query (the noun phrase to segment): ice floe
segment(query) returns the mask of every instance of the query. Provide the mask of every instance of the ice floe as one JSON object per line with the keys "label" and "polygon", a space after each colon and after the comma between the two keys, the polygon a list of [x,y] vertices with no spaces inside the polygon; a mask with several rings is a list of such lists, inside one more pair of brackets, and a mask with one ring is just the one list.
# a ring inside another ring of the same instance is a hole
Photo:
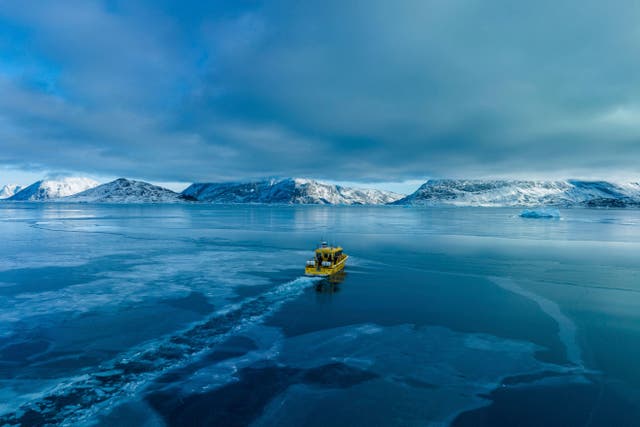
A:
{"label": "ice floe", "polygon": [[560,219],[560,213],[558,209],[554,208],[539,208],[537,209],[526,209],[520,212],[519,216],[523,218],[546,219]]}

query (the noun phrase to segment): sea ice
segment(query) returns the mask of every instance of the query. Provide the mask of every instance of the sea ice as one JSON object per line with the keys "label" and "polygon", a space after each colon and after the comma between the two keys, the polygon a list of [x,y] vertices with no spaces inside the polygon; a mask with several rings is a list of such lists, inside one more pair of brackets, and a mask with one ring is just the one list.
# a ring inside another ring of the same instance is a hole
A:
{"label": "sea ice", "polygon": [[[543,362],[536,359],[535,354],[540,348],[532,343],[501,338],[487,334],[456,332],[446,328],[434,326],[399,325],[386,327],[375,324],[357,324],[314,332],[284,339],[277,360],[281,366],[302,369],[314,369],[332,363],[339,363],[371,373],[376,377],[364,384],[355,384],[349,387],[310,387],[306,385],[295,385],[273,399],[254,426],[275,425],[326,424],[331,419],[356,420],[363,410],[374,414],[382,420],[398,408],[404,408],[395,413],[397,423],[405,425],[426,425],[425,420],[437,425],[446,425],[462,410],[487,405],[486,394],[500,385],[505,377],[546,372],[557,372],[566,380],[582,379],[579,371],[571,375],[566,367]],[[390,396],[373,408],[366,403],[376,400],[379,395]],[[332,407],[330,414],[320,408]],[[348,400],[350,405],[339,405]],[[313,414],[314,420],[309,419],[309,414]]]}

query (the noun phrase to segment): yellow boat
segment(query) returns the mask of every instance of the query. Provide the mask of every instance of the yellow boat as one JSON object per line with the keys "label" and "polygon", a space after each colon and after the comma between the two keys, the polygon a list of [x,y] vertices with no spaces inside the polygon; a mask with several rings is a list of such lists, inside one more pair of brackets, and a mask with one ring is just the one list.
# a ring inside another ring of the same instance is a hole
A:
{"label": "yellow boat", "polygon": [[305,273],[306,276],[313,276],[328,277],[344,270],[344,268],[349,255],[343,254],[343,248],[338,246],[339,247],[328,246],[326,242],[322,242],[320,246],[315,251],[315,258],[306,262]]}

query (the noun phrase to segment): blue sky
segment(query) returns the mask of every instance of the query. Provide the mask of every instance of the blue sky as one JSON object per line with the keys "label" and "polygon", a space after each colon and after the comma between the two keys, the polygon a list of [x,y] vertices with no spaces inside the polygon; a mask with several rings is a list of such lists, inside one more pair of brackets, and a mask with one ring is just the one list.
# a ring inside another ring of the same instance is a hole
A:
{"label": "blue sky", "polygon": [[0,11],[0,183],[64,174],[85,175],[101,179],[124,176],[179,186],[186,182],[232,180],[270,176],[299,176],[409,190],[426,177],[466,177],[638,179],[640,151],[640,4],[632,1],[548,1],[528,2],[464,0],[348,1],[229,1],[207,2],[65,0],[53,2],[3,0]]}

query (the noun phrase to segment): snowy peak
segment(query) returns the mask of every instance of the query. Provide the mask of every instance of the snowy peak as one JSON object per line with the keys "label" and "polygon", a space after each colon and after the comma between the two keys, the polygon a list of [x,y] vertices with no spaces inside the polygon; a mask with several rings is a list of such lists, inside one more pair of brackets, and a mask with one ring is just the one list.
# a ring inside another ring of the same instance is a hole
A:
{"label": "snowy peak", "polygon": [[98,182],[88,178],[78,177],[70,177],[57,180],[44,180],[38,181],[21,190],[8,199],[15,201],[41,201],[69,196],[97,186]]}
{"label": "snowy peak", "polygon": [[15,194],[19,192],[21,190],[21,186],[14,184],[7,184],[0,188],[0,199],[6,199],[11,197]]}
{"label": "snowy peak", "polygon": [[585,181],[577,180],[555,181],[491,180],[443,180],[430,180],[421,186],[417,191],[396,203],[408,205],[444,205],[467,206],[576,206],[599,207],[619,207],[640,205],[640,184],[636,183],[621,184],[602,181]]}
{"label": "snowy peak", "polygon": [[108,183],[100,185],[69,197],[59,200],[66,202],[103,203],[175,203],[191,199],[181,195],[168,189],[145,182],[120,178]]}
{"label": "snowy peak", "polygon": [[223,183],[195,183],[183,191],[183,195],[189,196],[201,201],[213,203],[255,203],[278,204],[342,204],[346,205],[369,204],[386,204],[398,200],[404,196],[395,193],[371,189],[358,189],[323,183],[314,180],[298,178],[288,178],[279,180],[265,180],[249,182]]}

